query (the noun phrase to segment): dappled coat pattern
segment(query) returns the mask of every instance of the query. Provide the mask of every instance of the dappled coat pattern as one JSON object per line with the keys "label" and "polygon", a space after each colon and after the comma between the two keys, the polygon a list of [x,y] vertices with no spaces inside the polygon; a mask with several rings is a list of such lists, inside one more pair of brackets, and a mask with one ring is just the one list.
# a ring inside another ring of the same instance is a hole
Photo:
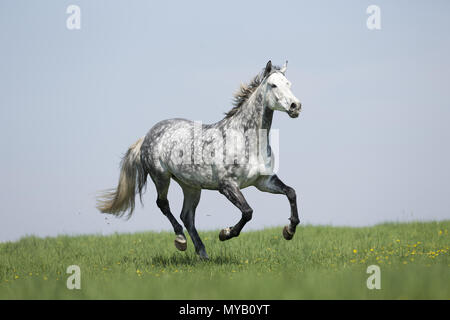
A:
{"label": "dappled coat pattern", "polygon": [[142,195],[149,175],[155,185],[157,192],[157,205],[173,226],[176,235],[175,246],[180,250],[186,250],[187,242],[181,225],[172,214],[167,197],[170,180],[174,180],[181,186],[184,196],[183,208],[180,217],[194,244],[197,253],[203,258],[209,257],[195,227],[195,211],[200,199],[202,189],[217,190],[232,202],[243,214],[237,225],[223,229],[219,235],[220,240],[224,241],[238,236],[244,226],[252,217],[253,211],[239,189],[254,186],[262,191],[286,195],[291,205],[290,224],[283,228],[283,234],[286,239],[292,239],[299,221],[297,209],[296,196],[294,189],[284,184],[273,171],[274,165],[274,156],[269,141],[269,136],[274,110],[285,112],[292,118],[298,117],[302,105],[290,90],[290,83],[285,76],[287,65],[276,67],[269,61],[264,69],[248,85],[242,84],[234,98],[234,106],[223,119],[213,124],[205,124],[184,119],[170,119],[161,121],[152,127],[145,137],[141,138],[129,148],[122,161],[119,182],[117,188],[104,193],[99,199],[98,207],[101,212],[113,214],[117,216],[131,216],[134,208],[135,194]]}

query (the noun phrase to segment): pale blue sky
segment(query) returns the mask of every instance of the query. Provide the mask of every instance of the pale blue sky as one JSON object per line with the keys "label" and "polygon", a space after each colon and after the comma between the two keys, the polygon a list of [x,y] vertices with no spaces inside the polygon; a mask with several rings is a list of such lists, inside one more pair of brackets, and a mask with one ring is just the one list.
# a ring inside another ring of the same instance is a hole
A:
{"label": "pale blue sky", "polygon": [[[386,221],[450,219],[450,125],[450,25],[448,1],[284,1],[163,2],[137,1],[31,1],[1,0],[0,5],[0,144],[1,148],[0,185],[0,241],[13,240],[28,234],[43,236],[63,234],[127,232],[150,230],[171,230],[170,224],[155,205],[155,190],[151,182],[144,197],[145,207],[137,209],[132,219],[126,221],[100,215],[95,208],[95,192],[116,185],[120,157],[137,138],[144,135],[160,119],[183,117],[208,123],[218,121],[229,108],[232,95],[241,81],[247,81],[262,68],[269,59],[278,65],[289,59],[288,75],[294,93],[304,104],[300,118],[291,119],[285,114],[275,114],[272,127],[280,130],[280,178],[297,190],[302,223],[342,225],[370,225]],[[252,187],[243,191],[254,210],[254,218],[244,230],[287,224],[290,206],[284,197],[262,193]],[[197,212],[197,225],[200,230],[225,227],[234,224],[240,217],[239,211],[217,192],[204,191]],[[366,9],[371,3],[381,7],[381,31],[371,31],[366,28]],[[81,7],[81,30],[69,31],[66,27],[66,9],[71,3]],[[169,195],[174,215],[179,216],[182,200],[180,188],[173,182]]]}

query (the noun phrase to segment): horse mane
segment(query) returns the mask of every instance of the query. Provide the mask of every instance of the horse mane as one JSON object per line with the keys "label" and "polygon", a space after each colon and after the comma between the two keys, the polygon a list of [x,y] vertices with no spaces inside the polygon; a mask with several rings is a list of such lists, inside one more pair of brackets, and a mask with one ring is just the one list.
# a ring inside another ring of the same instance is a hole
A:
{"label": "horse mane", "polygon": [[225,113],[225,118],[229,118],[236,114],[244,104],[257,89],[261,84],[266,77],[275,72],[281,69],[279,66],[273,66],[272,69],[273,71],[268,75],[264,75],[264,69],[258,74],[247,84],[241,82],[240,88],[235,92],[234,97],[232,102],[233,108],[229,111]]}

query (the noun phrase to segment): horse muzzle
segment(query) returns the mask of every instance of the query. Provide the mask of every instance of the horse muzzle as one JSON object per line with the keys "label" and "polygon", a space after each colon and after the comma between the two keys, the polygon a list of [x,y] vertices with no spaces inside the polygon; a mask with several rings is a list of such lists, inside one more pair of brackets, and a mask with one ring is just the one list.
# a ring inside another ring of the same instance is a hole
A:
{"label": "horse muzzle", "polygon": [[292,118],[296,118],[298,117],[301,110],[301,103],[299,102],[297,103],[292,103],[288,111],[287,110],[288,115]]}

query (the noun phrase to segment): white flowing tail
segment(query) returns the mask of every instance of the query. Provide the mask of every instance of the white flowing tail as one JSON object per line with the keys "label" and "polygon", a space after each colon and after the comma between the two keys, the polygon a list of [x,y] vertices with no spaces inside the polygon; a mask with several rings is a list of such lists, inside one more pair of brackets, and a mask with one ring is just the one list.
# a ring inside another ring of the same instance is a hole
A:
{"label": "white flowing tail", "polygon": [[131,217],[135,207],[135,196],[138,192],[141,198],[143,190],[146,184],[147,174],[143,168],[140,157],[141,148],[144,138],[139,138],[128,150],[121,162],[121,170],[118,185],[116,189],[107,190],[98,197],[97,208],[103,213],[109,213],[119,217],[123,217],[128,210],[127,218]]}

